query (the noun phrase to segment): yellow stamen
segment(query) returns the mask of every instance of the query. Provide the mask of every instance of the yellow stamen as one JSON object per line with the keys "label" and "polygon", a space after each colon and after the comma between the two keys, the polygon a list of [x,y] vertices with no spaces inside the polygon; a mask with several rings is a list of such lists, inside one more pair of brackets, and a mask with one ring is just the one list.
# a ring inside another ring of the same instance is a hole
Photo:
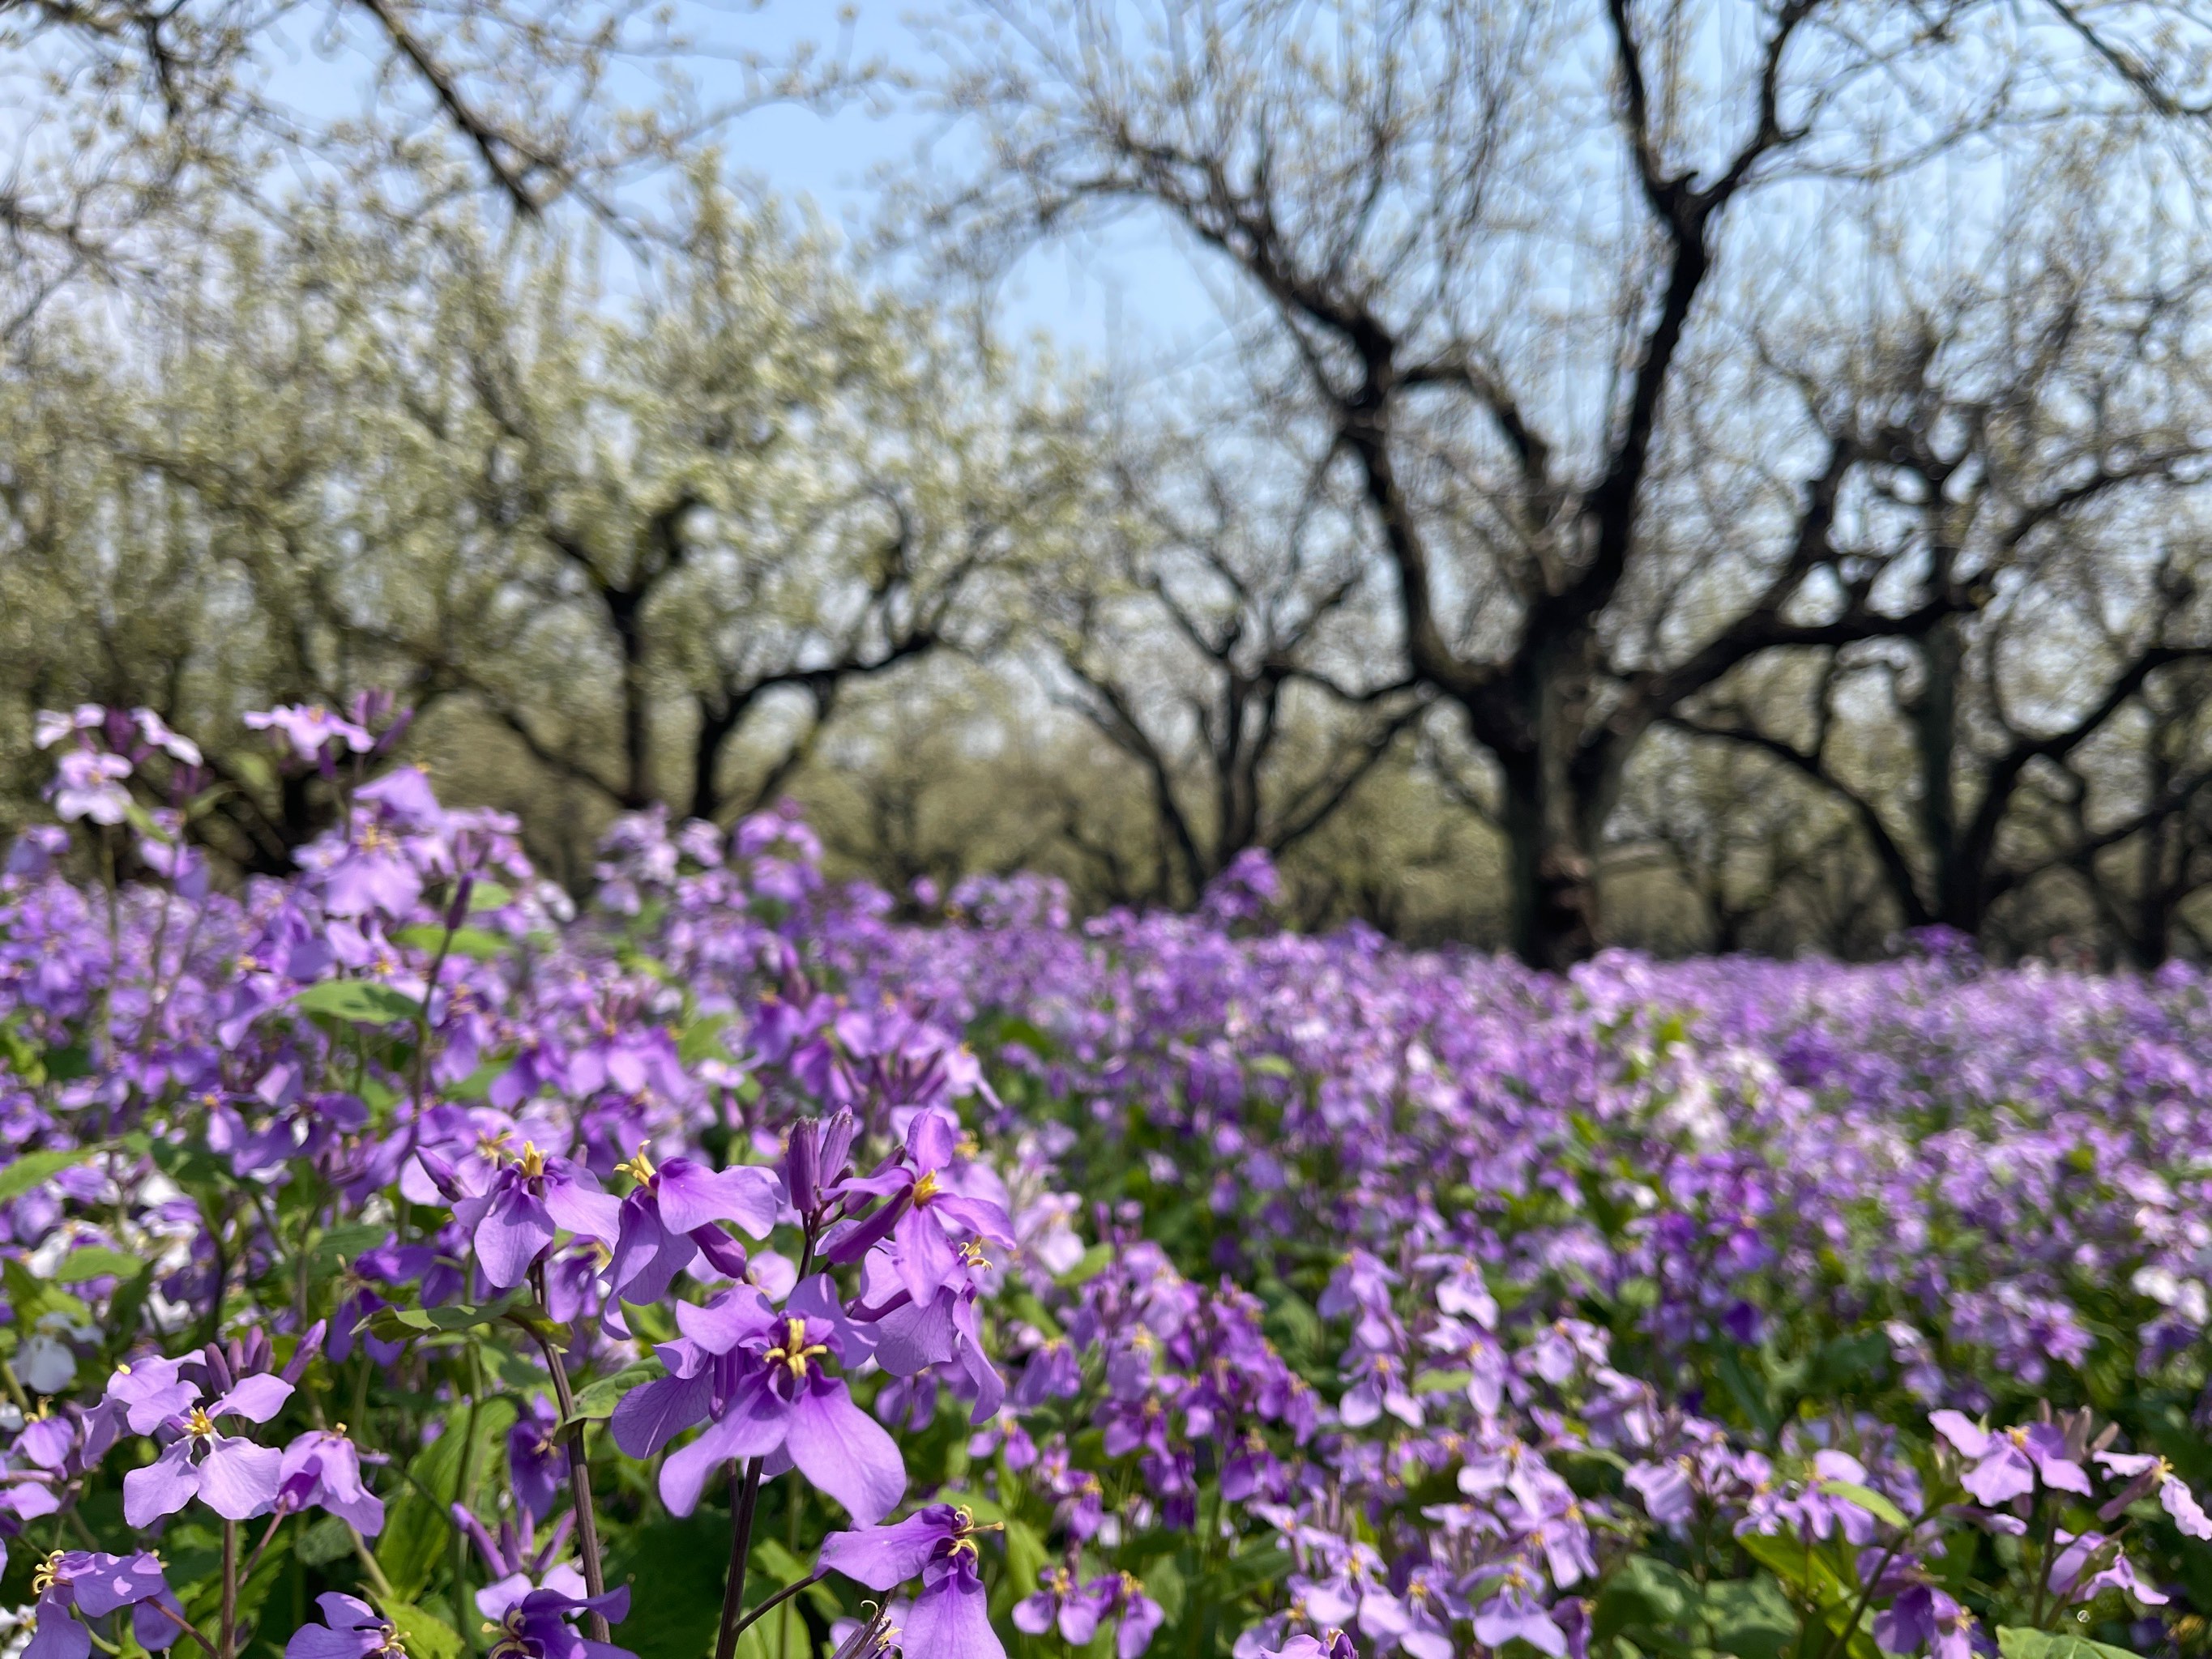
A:
{"label": "yellow stamen", "polygon": [[787,1317],[784,1344],[769,1351],[763,1357],[772,1364],[781,1364],[787,1366],[794,1379],[803,1379],[806,1375],[809,1359],[830,1352],[825,1344],[808,1344],[805,1340],[805,1321],[798,1317]]}
{"label": "yellow stamen", "polygon": [[641,1143],[633,1159],[616,1165],[617,1173],[628,1176],[641,1186],[649,1185],[655,1176],[656,1170],[649,1156],[649,1148],[647,1143]]}
{"label": "yellow stamen", "polygon": [[938,1195],[939,1188],[937,1173],[933,1170],[923,1173],[913,1186],[912,1200],[916,1208],[924,1206]]}
{"label": "yellow stamen", "polygon": [[532,1142],[526,1141],[520,1160],[521,1172],[526,1178],[536,1179],[544,1175],[546,1164],[544,1157]]}
{"label": "yellow stamen", "polygon": [[64,1582],[59,1572],[63,1552],[56,1551],[46,1556],[32,1576],[31,1587],[34,1595],[42,1595],[57,1584]]}
{"label": "yellow stamen", "polygon": [[193,1437],[204,1438],[212,1437],[216,1432],[213,1424],[204,1409],[195,1407],[185,1419],[185,1431]]}

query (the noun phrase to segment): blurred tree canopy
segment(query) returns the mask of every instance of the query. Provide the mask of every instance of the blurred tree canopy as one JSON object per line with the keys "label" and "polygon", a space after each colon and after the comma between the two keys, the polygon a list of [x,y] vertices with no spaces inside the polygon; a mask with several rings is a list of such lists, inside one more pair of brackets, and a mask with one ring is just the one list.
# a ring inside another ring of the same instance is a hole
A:
{"label": "blurred tree canopy", "polygon": [[[972,166],[902,186],[884,246],[860,246],[725,172],[710,138],[763,99],[889,95],[873,67],[744,57],[715,102],[673,74],[694,47],[652,13],[451,12],[380,3],[313,16],[390,90],[363,119],[301,125],[270,54],[306,10],[185,5],[141,14],[0,6],[0,63],[34,88],[0,223],[17,250],[0,365],[0,831],[40,812],[33,712],[86,700],[149,707],[203,738],[225,787],[203,831],[236,872],[283,869],[326,807],[312,782],[279,779],[242,711],[387,688],[420,713],[407,742],[451,796],[513,807],[548,867],[580,884],[607,819],[648,805],[724,823],[787,793],[808,807],[836,857],[925,910],[967,872],[1033,866],[1068,880],[1082,903],[1185,904],[1248,848],[1278,858],[1291,919],[1504,945],[1559,967],[1601,945],[1878,953],[1903,929],[1942,923],[1998,952],[2139,963],[2212,952],[2210,237],[2200,221],[2208,35],[2185,5],[1766,3],[1000,0],[942,21],[924,93],[976,138]],[[1000,337],[991,283],[1026,248],[1129,212],[1163,218],[1223,297],[1232,351],[1117,378]]]}

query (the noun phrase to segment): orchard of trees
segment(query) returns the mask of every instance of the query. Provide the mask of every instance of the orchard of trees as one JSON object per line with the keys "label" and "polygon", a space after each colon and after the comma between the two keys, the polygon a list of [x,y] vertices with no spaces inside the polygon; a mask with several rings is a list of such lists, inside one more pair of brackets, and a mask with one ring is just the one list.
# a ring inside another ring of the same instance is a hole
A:
{"label": "orchard of trees", "polygon": [[[929,904],[963,873],[1030,867],[1062,877],[1081,903],[1186,904],[1249,848],[1277,860],[1293,918],[1492,945],[1562,968],[1603,946],[1879,955],[1906,928],[1952,927],[1994,954],[2146,965],[2212,951],[2212,23],[2192,0],[992,0],[931,20],[898,62],[749,52],[744,17],[597,4],[0,0],[0,838],[40,812],[34,711],[86,702],[149,708],[204,737],[222,789],[193,829],[232,873],[284,872],[331,808],[317,780],[279,777],[243,710],[392,693],[445,798],[514,809],[543,865],[580,886],[609,818],[648,805],[724,823],[782,796],[801,803],[838,864]],[[1134,220],[1160,228],[1221,306],[1223,349],[1113,374],[1010,337],[999,300],[1024,256]],[[937,165],[890,186],[880,226],[841,235],[758,183],[744,114],[769,101],[926,109],[950,136]],[[308,45],[368,97],[340,119],[287,86]]]}

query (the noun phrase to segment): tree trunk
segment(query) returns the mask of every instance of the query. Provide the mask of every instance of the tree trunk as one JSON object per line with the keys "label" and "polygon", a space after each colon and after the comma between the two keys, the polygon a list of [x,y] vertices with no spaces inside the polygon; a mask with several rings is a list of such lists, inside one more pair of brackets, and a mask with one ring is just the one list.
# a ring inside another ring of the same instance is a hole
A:
{"label": "tree trunk", "polygon": [[1510,938],[1514,954],[1530,967],[1561,973],[1592,955],[1597,948],[1600,913],[1591,805],[1573,799],[1565,755],[1547,755],[1533,744],[1528,750],[1498,755],[1504,787],[1501,824],[1505,842]]}
{"label": "tree trunk", "polygon": [[617,635],[621,658],[622,734],[624,772],[622,803],[629,811],[641,810],[653,800],[651,775],[650,689],[647,661],[647,644],[641,615],[642,594],[617,590],[608,592],[605,599]]}
{"label": "tree trunk", "polygon": [[1944,623],[1930,630],[1919,647],[1925,683],[1911,710],[1920,783],[1917,817],[1934,885],[1934,920],[1978,939],[1986,918],[1988,886],[1985,864],[1989,848],[1978,845],[1979,837],[1960,836],[1955,774],[1960,683],[1964,672],[1965,643],[1955,624]]}

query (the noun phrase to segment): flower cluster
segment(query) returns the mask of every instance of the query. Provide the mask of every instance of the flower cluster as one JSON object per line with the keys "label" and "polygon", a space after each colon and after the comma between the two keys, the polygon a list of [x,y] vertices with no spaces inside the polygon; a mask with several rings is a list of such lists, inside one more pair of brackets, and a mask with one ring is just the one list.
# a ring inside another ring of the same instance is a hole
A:
{"label": "flower cluster", "polygon": [[994,1659],[1081,1650],[1300,1659],[1513,1654],[2040,1655],[2062,1637],[2139,1653],[2184,1651],[2212,1612],[2212,994],[2192,969],[2142,981],[1987,971],[1958,952],[1873,968],[1602,959],[1560,981],[1492,960],[1267,931],[1272,872],[1247,857],[1191,917],[1114,913],[1079,924],[1046,880],[964,883],[929,925],[899,924],[884,894],[830,884],[805,823],[779,811],[723,830],[641,812],[612,827],[586,903],[536,875],[504,815],[449,806],[398,754],[404,714],[374,698],[251,716],[322,823],[288,879],[222,878],[185,833],[209,783],[198,747],[143,709],[46,716],[55,817],[9,852],[0,902],[0,1591],[33,1659],[198,1647],[211,1659],[606,1659],[629,1651]]}

